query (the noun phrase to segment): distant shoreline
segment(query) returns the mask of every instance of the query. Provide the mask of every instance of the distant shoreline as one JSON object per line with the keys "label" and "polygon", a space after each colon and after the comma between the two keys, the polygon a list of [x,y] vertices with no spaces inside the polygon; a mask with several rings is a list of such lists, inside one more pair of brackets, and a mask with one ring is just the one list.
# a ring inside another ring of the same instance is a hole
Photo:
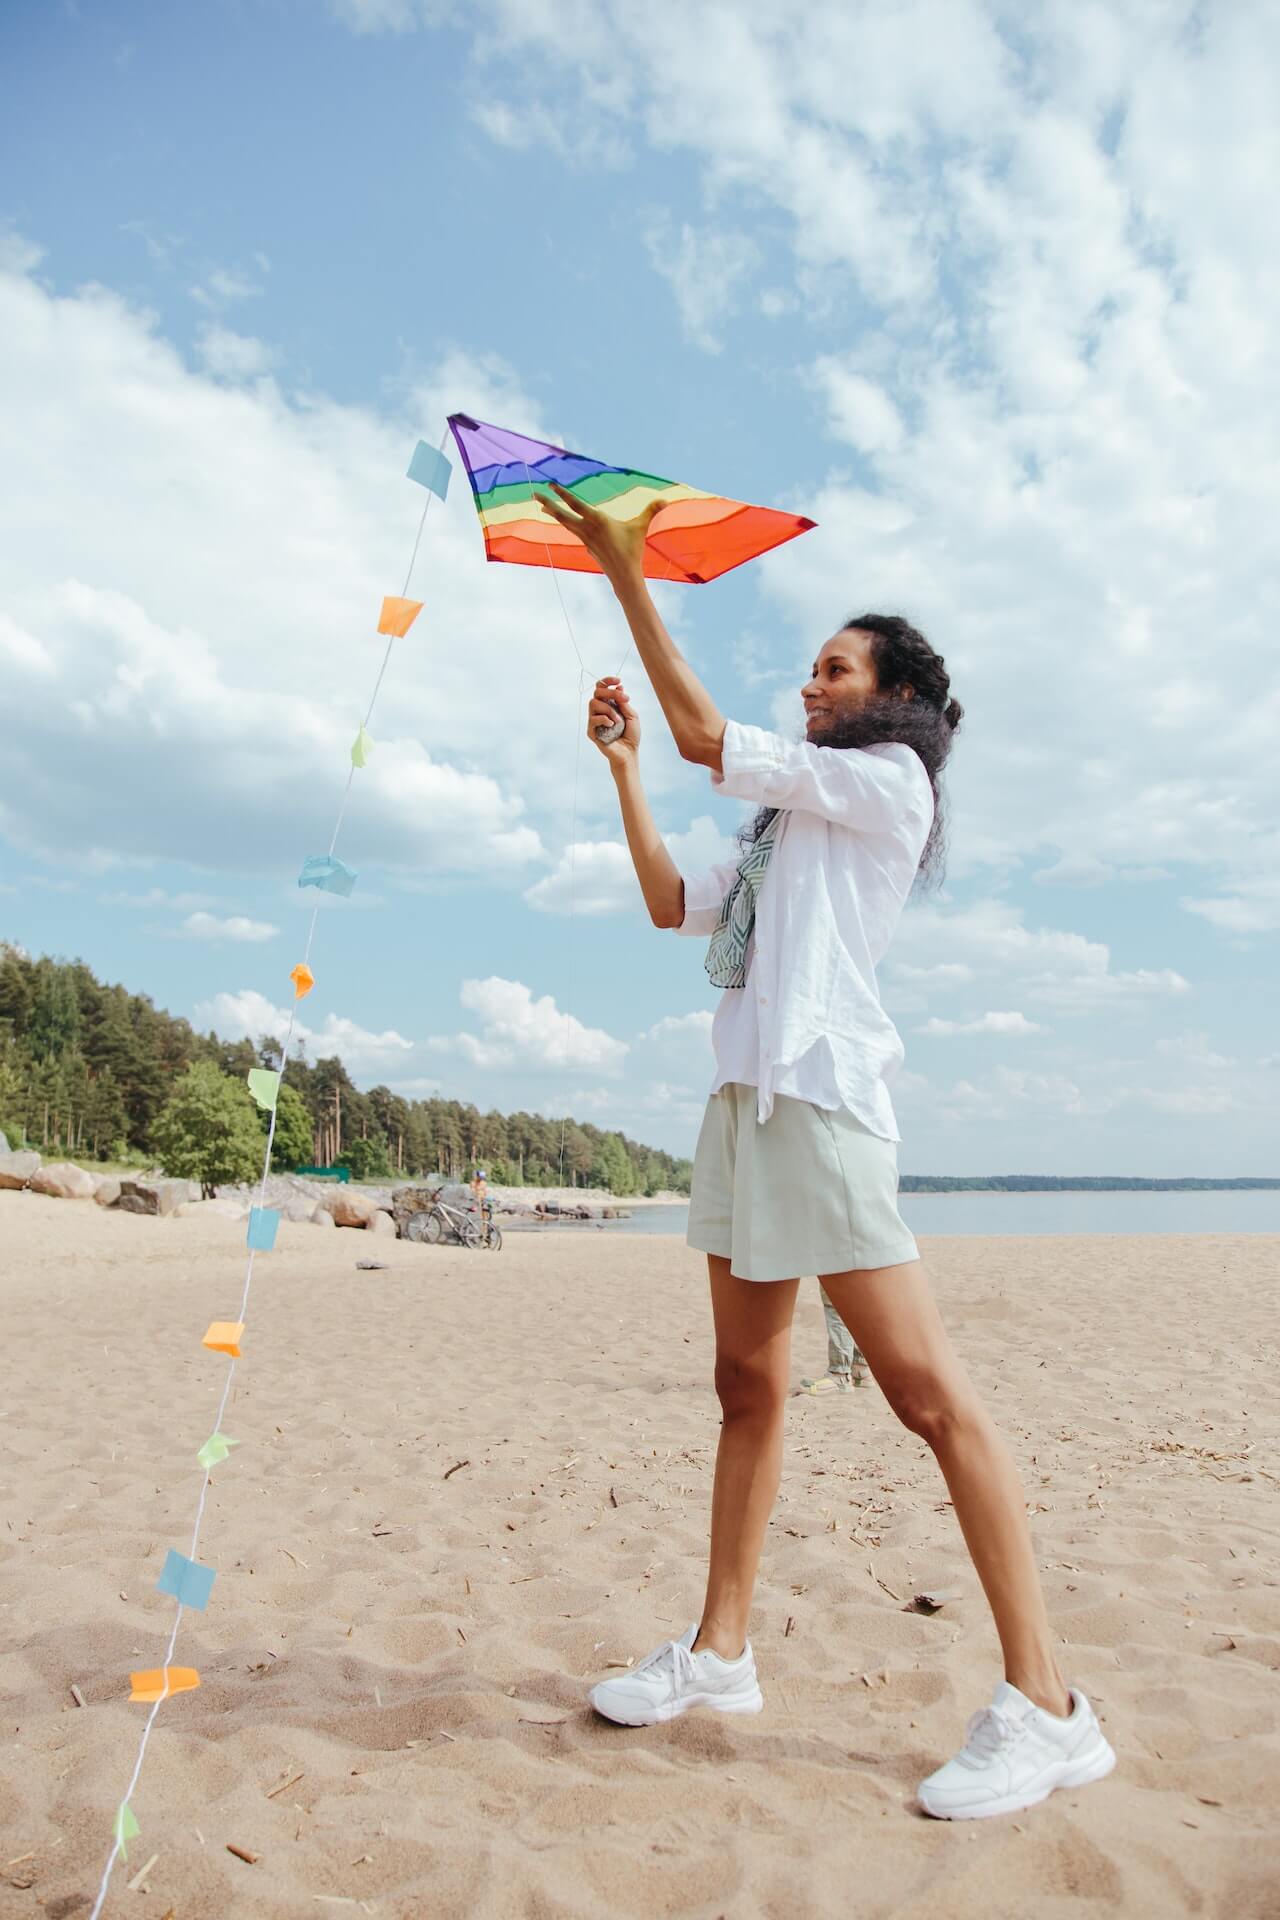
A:
{"label": "distant shoreline", "polygon": [[1280,1178],[1180,1179],[1081,1177],[1058,1179],[1048,1176],[956,1177],[903,1175],[900,1180],[898,1191],[924,1197],[964,1193],[1003,1194],[1100,1192],[1274,1191],[1280,1189]]}

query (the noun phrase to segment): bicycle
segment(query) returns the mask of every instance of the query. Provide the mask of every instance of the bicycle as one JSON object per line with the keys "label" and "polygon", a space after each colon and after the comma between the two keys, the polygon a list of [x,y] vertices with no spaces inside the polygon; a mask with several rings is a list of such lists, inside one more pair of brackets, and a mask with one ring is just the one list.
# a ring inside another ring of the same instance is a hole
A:
{"label": "bicycle", "polygon": [[437,1199],[431,1207],[412,1215],[405,1224],[404,1237],[414,1242],[430,1244],[459,1243],[470,1249],[500,1250],[503,1236],[492,1220],[493,1204],[488,1203],[483,1225],[471,1214]]}

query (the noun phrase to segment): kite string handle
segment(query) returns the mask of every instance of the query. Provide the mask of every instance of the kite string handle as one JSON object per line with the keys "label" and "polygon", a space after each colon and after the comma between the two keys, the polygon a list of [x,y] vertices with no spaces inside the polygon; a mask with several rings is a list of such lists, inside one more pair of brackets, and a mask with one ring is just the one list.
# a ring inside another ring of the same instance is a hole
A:
{"label": "kite string handle", "polygon": [[[616,721],[599,725],[593,729],[593,737],[602,747],[611,744],[621,738],[625,731],[626,723],[620,713]],[[616,702],[607,703],[614,707],[615,712],[619,712]]]}

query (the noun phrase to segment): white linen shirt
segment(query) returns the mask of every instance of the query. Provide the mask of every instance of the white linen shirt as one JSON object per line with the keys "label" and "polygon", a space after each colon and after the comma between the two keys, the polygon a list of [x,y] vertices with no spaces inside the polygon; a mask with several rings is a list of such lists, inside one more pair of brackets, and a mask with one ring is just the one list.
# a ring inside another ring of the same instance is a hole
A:
{"label": "white linen shirt", "polygon": [[[716,1063],[712,1094],[731,1081],[758,1086],[758,1121],[767,1122],[778,1093],[830,1109],[845,1107],[881,1138],[900,1140],[888,1087],[905,1057],[901,1038],[881,1006],[875,969],[892,939],[934,817],[933,795],[924,764],[905,742],[844,749],[792,742],[757,727],[728,721],[722,747],[723,773],[710,773],[716,792],[785,810],[760,894],[742,989],[723,989],[711,1030]],[[736,861],[683,877],[685,910],[679,933],[710,937],[736,873]]]}

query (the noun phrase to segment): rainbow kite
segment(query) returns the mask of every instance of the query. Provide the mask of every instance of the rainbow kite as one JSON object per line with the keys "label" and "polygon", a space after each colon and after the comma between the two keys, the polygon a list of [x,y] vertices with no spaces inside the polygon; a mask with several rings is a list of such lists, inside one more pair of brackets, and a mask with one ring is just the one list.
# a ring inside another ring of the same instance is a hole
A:
{"label": "rainbow kite", "polygon": [[742,503],[633,469],[613,465],[455,413],[448,420],[470,478],[489,560],[598,574],[602,570],[577,537],[559,525],[536,498],[535,490],[555,481],[583,501],[619,518],[631,518],[656,497],[664,504],[649,526],[642,569],[648,578],[689,583],[704,583],[812,528],[816,523],[802,516]]}

